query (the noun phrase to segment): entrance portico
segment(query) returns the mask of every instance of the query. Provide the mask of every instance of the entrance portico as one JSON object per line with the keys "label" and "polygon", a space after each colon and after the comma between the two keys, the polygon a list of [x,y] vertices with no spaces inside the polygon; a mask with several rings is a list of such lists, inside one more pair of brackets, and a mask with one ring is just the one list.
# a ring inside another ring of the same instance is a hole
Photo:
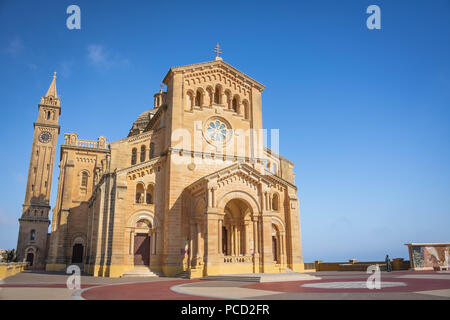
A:
{"label": "entrance portico", "polygon": [[[188,266],[193,277],[219,274],[242,273],[272,273],[283,272],[285,268],[297,269],[301,262],[297,260],[293,249],[295,245],[287,242],[286,232],[292,232],[286,229],[286,225],[290,225],[291,214],[289,210],[280,210],[278,204],[273,211],[270,199],[276,188],[278,198],[278,191],[288,195],[287,187],[269,180],[259,174],[252,168],[244,164],[240,164],[228,169],[225,176],[218,175],[216,179],[204,179],[197,185],[191,186],[192,194],[191,221],[196,221],[191,229],[190,248],[192,252]],[[289,209],[284,203],[282,208]]]}

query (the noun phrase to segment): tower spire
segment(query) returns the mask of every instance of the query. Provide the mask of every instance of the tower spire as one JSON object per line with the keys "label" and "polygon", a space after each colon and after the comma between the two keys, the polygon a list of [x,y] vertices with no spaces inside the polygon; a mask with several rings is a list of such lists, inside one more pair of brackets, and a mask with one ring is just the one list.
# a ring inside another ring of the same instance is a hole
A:
{"label": "tower spire", "polygon": [[53,79],[47,92],[45,96],[46,97],[52,96],[56,98],[59,96],[57,96],[56,81],[56,72],[54,72]]}

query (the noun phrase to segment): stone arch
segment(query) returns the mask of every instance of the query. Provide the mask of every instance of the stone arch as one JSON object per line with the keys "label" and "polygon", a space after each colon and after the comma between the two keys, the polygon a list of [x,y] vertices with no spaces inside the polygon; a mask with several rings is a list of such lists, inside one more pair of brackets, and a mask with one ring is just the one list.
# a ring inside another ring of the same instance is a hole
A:
{"label": "stone arch", "polygon": [[232,107],[231,103],[232,99],[232,94],[230,90],[228,89],[227,88],[224,92],[226,101],[224,101],[224,103],[227,108],[227,109],[231,109]]}
{"label": "stone arch", "polygon": [[275,211],[279,211],[280,209],[280,197],[278,193],[279,192],[273,192],[271,196],[272,197],[271,202],[272,210]]}
{"label": "stone arch", "polygon": [[186,93],[185,108],[186,111],[191,111],[193,109],[194,103],[195,94],[194,94],[193,90],[189,89]]}
{"label": "stone arch", "polygon": [[[160,243],[162,238],[159,228],[160,224],[159,220],[156,216],[153,211],[149,210],[142,209],[134,212],[126,219],[126,227],[125,236],[130,240],[129,243],[128,254],[133,255],[135,249],[134,242],[135,236],[135,232],[141,234],[148,234],[149,240],[149,252],[151,256],[157,254],[158,243]],[[149,229],[141,224],[137,224],[142,221],[146,221],[149,222]]]}
{"label": "stone arch", "polygon": [[273,216],[272,217],[272,224],[276,226],[280,232],[284,232],[286,231],[285,224],[279,217]]}
{"label": "stone arch", "polygon": [[222,97],[223,89],[222,85],[218,84],[216,84],[214,94],[214,103],[217,104],[222,104]]}
{"label": "stone arch", "polygon": [[249,193],[245,191],[231,191],[229,192],[217,197],[217,203],[216,207],[221,211],[223,212],[225,209],[226,204],[230,201],[236,198],[240,199],[247,203],[252,210],[252,214],[255,215],[260,215],[261,211],[260,209],[260,205],[258,201],[254,196]]}
{"label": "stone arch", "polygon": [[80,232],[81,233],[76,233],[72,235],[70,244],[71,252],[71,263],[83,263],[85,255],[86,250],[87,238],[85,234]]}
{"label": "stone arch", "polygon": [[210,85],[206,86],[205,105],[210,106],[211,106],[214,100],[214,90],[212,86]]}
{"label": "stone arch", "polygon": [[87,242],[87,238],[85,234],[81,232],[80,232],[73,234],[71,238],[71,247],[75,244],[81,244],[84,246],[85,246]]}
{"label": "stone arch", "polygon": [[38,254],[38,248],[35,246],[33,245],[29,245],[31,246],[27,246],[24,251],[25,260],[30,264],[30,268],[31,267],[36,263]]}
{"label": "stone arch", "polygon": [[154,198],[155,194],[154,189],[155,191],[154,183],[148,183],[145,192],[145,203],[148,204],[154,204]]}
{"label": "stone arch", "polygon": [[131,165],[135,165],[137,161],[137,149],[135,146],[133,149],[132,147],[131,160]]}
{"label": "stone arch", "polygon": [[204,105],[204,101],[205,93],[203,89],[203,88],[200,87],[196,89],[195,96],[194,105],[197,106],[202,106]]}
{"label": "stone arch", "polygon": [[136,183],[135,192],[135,202],[138,203],[144,203],[145,191],[145,184],[142,182],[140,181]]}
{"label": "stone arch", "polygon": [[232,103],[231,103],[233,111],[239,114],[241,113],[240,108],[240,96],[236,94],[235,94],[232,99]]}
{"label": "stone arch", "polygon": [[135,227],[138,221],[145,219],[150,221],[153,228],[157,228],[159,225],[159,221],[152,211],[148,210],[137,210],[128,217],[126,221],[126,226],[129,227]]}

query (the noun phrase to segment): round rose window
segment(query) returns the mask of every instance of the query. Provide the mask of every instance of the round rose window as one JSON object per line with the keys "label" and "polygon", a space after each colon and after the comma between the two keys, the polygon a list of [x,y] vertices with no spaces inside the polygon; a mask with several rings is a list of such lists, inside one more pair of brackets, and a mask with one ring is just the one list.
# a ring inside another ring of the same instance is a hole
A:
{"label": "round rose window", "polygon": [[210,122],[207,125],[206,133],[208,138],[213,141],[216,142],[224,142],[227,136],[228,132],[228,130],[226,124],[219,120],[208,121]]}

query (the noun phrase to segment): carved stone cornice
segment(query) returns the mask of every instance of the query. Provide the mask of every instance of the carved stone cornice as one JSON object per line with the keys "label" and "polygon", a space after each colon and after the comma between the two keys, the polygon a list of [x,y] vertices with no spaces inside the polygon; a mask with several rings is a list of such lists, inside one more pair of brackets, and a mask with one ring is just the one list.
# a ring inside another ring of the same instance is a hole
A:
{"label": "carved stone cornice", "polygon": [[212,61],[182,66],[174,67],[170,68],[164,79],[163,78],[163,83],[167,85],[174,74],[181,72],[183,73],[188,72],[200,72],[204,70],[211,70],[215,68],[222,70],[239,80],[243,82],[244,85],[249,85],[257,89],[261,92],[265,89],[265,86],[260,83],[249,76],[230,65],[222,60],[215,60]]}

